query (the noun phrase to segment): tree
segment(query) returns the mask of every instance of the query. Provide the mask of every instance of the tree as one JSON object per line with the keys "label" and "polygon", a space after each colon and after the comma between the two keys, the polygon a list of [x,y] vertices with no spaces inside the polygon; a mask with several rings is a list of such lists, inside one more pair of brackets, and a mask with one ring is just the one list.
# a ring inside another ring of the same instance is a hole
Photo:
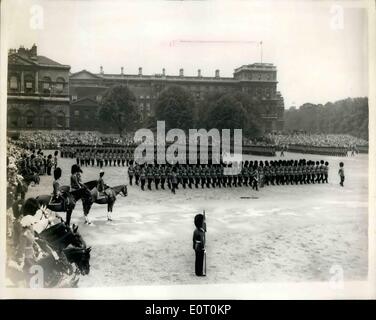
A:
{"label": "tree", "polygon": [[368,140],[368,121],[369,117],[368,112],[368,98],[350,98],[333,102],[328,102],[324,105],[317,105],[310,103],[304,104],[297,109],[293,109],[285,110],[285,130],[291,131],[298,130],[302,130],[311,133],[345,134],[349,134],[361,138]]}
{"label": "tree", "polygon": [[254,137],[259,135],[261,131],[259,124],[260,118],[258,107],[251,100],[249,96],[240,92],[234,93],[214,93],[207,95],[205,100],[200,104],[199,113],[199,122],[200,126],[209,130],[212,128],[223,129],[243,129],[243,135],[247,137]]}
{"label": "tree", "polygon": [[115,126],[121,136],[124,130],[128,131],[134,129],[138,125],[139,119],[139,114],[137,108],[136,99],[134,95],[131,90],[127,87],[122,85],[118,85],[110,87],[103,96],[100,107],[99,112],[99,118],[106,122],[110,125]]}
{"label": "tree", "polygon": [[155,116],[156,120],[161,121],[165,121],[166,126],[166,130],[177,128],[181,129],[186,130],[190,129],[194,127],[194,115],[195,103],[193,98],[191,94],[183,88],[179,86],[170,86],[163,91],[158,98],[156,102]]}

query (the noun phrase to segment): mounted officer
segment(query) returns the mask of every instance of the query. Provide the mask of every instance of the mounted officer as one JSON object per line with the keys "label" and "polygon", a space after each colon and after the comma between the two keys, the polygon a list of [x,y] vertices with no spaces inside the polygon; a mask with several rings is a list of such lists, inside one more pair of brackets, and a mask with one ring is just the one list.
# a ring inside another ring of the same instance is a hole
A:
{"label": "mounted officer", "polygon": [[97,200],[104,199],[106,196],[104,192],[106,188],[106,186],[104,182],[103,175],[104,177],[104,171],[100,169],[99,178],[97,181],[97,192],[98,190]]}
{"label": "mounted officer", "polygon": [[84,187],[81,181],[81,178],[80,173],[82,173],[82,171],[80,167],[78,165],[74,164],[71,168],[71,172],[70,183],[71,189],[76,190],[80,189],[83,187]]}

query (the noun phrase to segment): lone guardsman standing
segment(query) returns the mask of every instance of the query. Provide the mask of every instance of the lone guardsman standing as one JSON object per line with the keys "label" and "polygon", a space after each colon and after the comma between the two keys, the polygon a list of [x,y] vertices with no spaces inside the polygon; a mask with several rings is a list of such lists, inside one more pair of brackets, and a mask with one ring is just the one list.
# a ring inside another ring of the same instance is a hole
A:
{"label": "lone guardsman standing", "polygon": [[344,167],[344,163],[342,162],[340,162],[339,167],[340,167],[338,173],[340,177],[340,184],[343,188],[344,184],[343,185],[345,178]]}
{"label": "lone guardsman standing", "polygon": [[193,234],[193,248],[195,251],[195,272],[196,276],[206,276],[206,253],[205,249],[206,239],[206,234],[205,236],[206,231],[205,212],[202,214],[197,214],[194,219],[194,223],[196,227]]}

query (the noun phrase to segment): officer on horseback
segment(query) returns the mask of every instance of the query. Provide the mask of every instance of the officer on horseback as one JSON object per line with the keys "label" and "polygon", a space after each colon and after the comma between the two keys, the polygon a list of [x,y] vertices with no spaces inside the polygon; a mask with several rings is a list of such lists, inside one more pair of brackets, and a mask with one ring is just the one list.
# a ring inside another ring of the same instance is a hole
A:
{"label": "officer on horseback", "polygon": [[99,179],[97,181],[97,187],[98,195],[97,200],[104,198],[105,198],[105,192],[104,194],[105,188],[105,184],[103,179],[104,173],[104,172],[105,171],[101,170],[99,175]]}
{"label": "officer on horseback", "polygon": [[82,171],[80,167],[78,165],[74,164],[71,168],[71,175],[70,179],[71,189],[76,190],[81,189],[83,186],[81,179],[80,173],[82,173]]}
{"label": "officer on horseback", "polygon": [[60,190],[60,185],[59,180],[62,174],[62,171],[60,167],[58,167],[54,170],[53,175],[54,175],[53,190],[53,196],[51,200],[51,202],[59,203],[61,202],[63,208],[64,212],[69,204],[69,198],[66,193]]}

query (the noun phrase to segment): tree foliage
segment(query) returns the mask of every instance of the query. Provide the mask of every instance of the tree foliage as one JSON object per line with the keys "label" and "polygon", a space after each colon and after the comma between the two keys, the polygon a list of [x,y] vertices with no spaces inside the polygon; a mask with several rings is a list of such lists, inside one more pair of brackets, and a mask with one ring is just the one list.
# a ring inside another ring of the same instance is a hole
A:
{"label": "tree foliage", "polygon": [[189,129],[194,128],[194,116],[195,102],[192,95],[188,91],[183,88],[179,86],[170,86],[163,91],[159,96],[156,102],[155,115],[155,119],[158,121],[165,121],[166,126],[166,130],[177,128],[185,130]]}
{"label": "tree foliage", "polygon": [[110,87],[103,96],[98,114],[99,118],[107,123],[111,126],[115,126],[121,136],[124,131],[129,131],[134,129],[138,125],[139,119],[139,113],[137,109],[136,99],[134,95],[131,90],[127,87],[122,85],[118,85]]}
{"label": "tree foliage", "polygon": [[303,104],[300,108],[291,108],[285,111],[284,119],[285,121],[285,131],[292,131],[297,130],[312,133],[349,134],[353,136],[368,140],[368,98],[349,98],[337,101],[333,103],[329,102],[324,105],[320,104],[317,105],[310,103]]}
{"label": "tree foliage", "polygon": [[247,137],[253,137],[257,136],[261,133],[260,124],[260,113],[259,106],[254,103],[248,95],[240,92],[230,93],[217,93],[208,94],[206,97],[200,104],[198,110],[198,116],[197,121],[199,126],[207,129],[216,128],[220,130],[223,129],[243,129],[243,135]]}

